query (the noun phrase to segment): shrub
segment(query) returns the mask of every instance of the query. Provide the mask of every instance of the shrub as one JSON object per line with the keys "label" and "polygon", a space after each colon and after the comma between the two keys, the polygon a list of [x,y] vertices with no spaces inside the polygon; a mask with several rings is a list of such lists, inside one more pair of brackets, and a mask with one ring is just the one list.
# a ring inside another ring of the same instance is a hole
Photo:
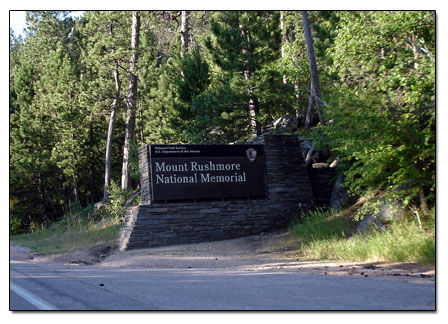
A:
{"label": "shrub", "polygon": [[113,217],[118,219],[119,218],[124,217],[126,209],[124,206],[128,195],[127,191],[120,189],[122,188],[113,181],[111,181],[111,185],[108,189],[109,193],[110,203],[106,205],[106,211]]}

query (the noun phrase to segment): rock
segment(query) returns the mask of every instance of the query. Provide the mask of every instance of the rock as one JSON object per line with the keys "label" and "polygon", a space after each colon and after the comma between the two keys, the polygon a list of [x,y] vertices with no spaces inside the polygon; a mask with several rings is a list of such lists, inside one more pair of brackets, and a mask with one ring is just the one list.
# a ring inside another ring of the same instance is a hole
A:
{"label": "rock", "polygon": [[319,163],[324,162],[330,157],[330,152],[328,148],[323,148],[323,149],[319,151],[315,149],[315,145],[308,138],[300,136],[298,136],[298,138],[302,155],[305,160],[305,164],[308,166],[311,162],[315,163]]}
{"label": "rock", "polygon": [[130,198],[125,202],[123,206],[126,207],[127,207],[136,199],[140,192],[141,191],[138,191],[136,192],[130,196]]}
{"label": "rock", "polygon": [[360,234],[365,235],[369,229],[373,229],[380,230],[383,228],[384,224],[377,218],[370,214],[368,214],[364,216],[364,217],[358,224],[355,231],[356,234]]}
{"label": "rock", "polygon": [[380,209],[380,213],[377,217],[384,223],[389,223],[395,220],[400,221],[404,220],[405,215],[405,211],[400,201],[385,201],[381,204]]}
{"label": "rock", "polygon": [[333,186],[330,199],[330,208],[331,208],[337,211],[340,210],[347,200],[348,198],[347,189],[341,185],[344,183],[344,178],[343,174],[339,174]]}
{"label": "rock", "polygon": [[307,157],[308,152],[312,149],[314,149],[314,146],[311,141],[307,138],[300,136],[298,136],[298,138],[300,145],[301,152],[304,159]]}
{"label": "rock", "polygon": [[112,222],[112,219],[111,218],[107,218],[105,219],[104,219],[99,222],[95,225],[96,228],[100,228],[106,225],[111,222]]}
{"label": "rock", "polygon": [[103,201],[101,201],[94,204],[94,206],[95,209],[98,209],[102,207],[106,206],[107,202]]}
{"label": "rock", "polygon": [[382,201],[379,207],[379,212],[375,215],[370,214],[366,214],[362,220],[358,224],[355,232],[364,235],[369,228],[373,229],[380,230],[389,224],[394,221],[399,221],[404,220],[405,215],[405,211],[400,201],[390,201],[382,200]]}
{"label": "rock", "polygon": [[330,165],[329,167],[332,168],[336,167],[338,164],[339,158],[337,157]]}
{"label": "rock", "polygon": [[276,131],[279,132],[292,132],[296,131],[298,127],[298,123],[297,119],[288,115],[284,115],[273,122],[273,126]]}

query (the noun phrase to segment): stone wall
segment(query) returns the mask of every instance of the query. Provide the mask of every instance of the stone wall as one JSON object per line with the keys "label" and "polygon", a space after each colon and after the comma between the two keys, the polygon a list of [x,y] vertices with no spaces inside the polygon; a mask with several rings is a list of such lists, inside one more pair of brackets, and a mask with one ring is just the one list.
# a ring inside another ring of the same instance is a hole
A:
{"label": "stone wall", "polygon": [[150,180],[150,173],[149,156],[148,145],[144,145],[139,147],[139,165],[141,196],[141,204],[144,205],[150,204],[151,191]]}
{"label": "stone wall", "polygon": [[128,209],[120,234],[118,242],[120,250],[152,247],[173,244],[182,244],[233,238],[256,234],[277,228],[283,227],[302,210],[308,210],[314,206],[314,199],[308,174],[300,149],[297,137],[288,135],[265,135],[253,139],[252,144],[264,144],[267,190],[267,198],[247,200],[234,199],[215,201],[193,201],[169,203],[150,203],[150,179],[148,162],[148,145],[141,147],[139,151],[140,157],[140,163],[142,204]]}

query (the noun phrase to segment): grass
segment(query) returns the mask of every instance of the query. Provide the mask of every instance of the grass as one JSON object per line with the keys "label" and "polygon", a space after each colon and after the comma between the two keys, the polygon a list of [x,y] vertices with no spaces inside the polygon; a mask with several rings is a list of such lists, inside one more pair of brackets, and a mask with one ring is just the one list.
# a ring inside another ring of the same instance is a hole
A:
{"label": "grass", "polygon": [[314,260],[322,260],[384,262],[410,262],[424,264],[435,264],[435,227],[434,222],[428,221],[423,224],[423,231],[420,231],[418,222],[414,219],[407,220],[390,224],[387,228],[381,231],[372,231],[365,235],[353,235],[354,223],[350,217],[329,211],[319,210],[306,215],[300,220],[294,220],[289,229],[290,234],[298,243],[298,253],[303,259]]}
{"label": "grass", "polygon": [[55,254],[71,252],[89,247],[94,245],[103,244],[115,244],[121,225],[119,221],[113,220],[102,225],[97,225],[101,219],[95,218],[91,218],[89,213],[82,211],[71,217],[65,217],[58,222],[53,224],[47,228],[30,233],[18,235],[14,235],[10,237],[11,242],[18,245],[30,248],[34,252],[43,255]]}
{"label": "grass", "polygon": [[[354,225],[352,218],[353,212],[348,209],[340,213],[335,213],[331,210],[318,210],[308,213],[293,221],[288,229],[297,245],[299,257],[306,260],[324,260],[382,262],[411,262],[425,264],[435,264],[435,226],[434,221],[423,221],[423,231],[420,230],[418,222],[413,218],[392,224],[382,231],[372,231],[366,235],[353,235]],[[71,217],[66,217],[47,228],[31,233],[11,236],[11,241],[16,244],[27,247],[39,254],[44,255],[71,252],[100,244],[115,244],[121,225],[119,221],[113,220],[100,226],[96,225],[105,215],[98,216],[93,210],[83,210]]]}

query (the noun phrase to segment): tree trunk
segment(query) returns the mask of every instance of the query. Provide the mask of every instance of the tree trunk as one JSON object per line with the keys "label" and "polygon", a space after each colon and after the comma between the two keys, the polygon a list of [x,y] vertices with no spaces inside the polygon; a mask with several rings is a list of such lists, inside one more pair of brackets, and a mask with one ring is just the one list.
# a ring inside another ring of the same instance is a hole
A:
{"label": "tree trunk", "polygon": [[414,32],[412,32],[412,38],[411,38],[413,43],[412,47],[414,55],[414,68],[417,69],[419,68],[419,50],[416,45],[417,43],[417,37],[416,37]]}
{"label": "tree trunk", "polygon": [[251,123],[252,131],[256,136],[260,136],[262,133],[261,128],[261,124],[258,122],[257,117],[258,113],[259,115],[259,103],[258,98],[253,94],[253,90],[252,87],[249,91],[250,98],[249,101],[249,107]]}
{"label": "tree trunk", "polygon": [[106,144],[105,169],[105,180],[104,187],[103,200],[107,200],[109,195],[107,190],[111,183],[111,166],[112,146],[113,134],[114,132],[117,113],[119,107],[121,86],[121,81],[119,75],[118,66],[118,62],[119,61],[115,60],[115,65],[113,75],[115,82],[115,96],[114,100],[112,104],[109,122]]}
{"label": "tree trunk", "polygon": [[308,109],[305,124],[305,128],[310,128],[311,126],[312,114],[315,106],[319,117],[319,120],[322,125],[325,125],[321,108],[320,86],[319,81],[316,62],[313,45],[313,41],[310,26],[309,24],[307,11],[302,11],[302,15],[303,25],[307,49],[311,78],[311,89]]}
{"label": "tree trunk", "polygon": [[[285,34],[284,29],[284,18],[283,11],[280,11],[280,28],[282,32],[281,47],[281,57],[283,61],[285,57],[285,45],[286,37],[283,35]],[[282,78],[284,84],[287,84],[287,78],[285,73],[283,73]]]}
{"label": "tree trunk", "polygon": [[[80,205],[79,193],[79,189],[77,177],[75,171],[72,174],[73,183],[74,189],[73,187],[75,199],[75,205],[79,207]],[[77,165],[77,160],[75,152],[72,152],[72,156],[74,165]],[[74,134],[73,127],[71,124],[72,135],[71,133],[72,138],[73,142],[75,140],[74,138]]]}
{"label": "tree trunk", "polygon": [[48,222],[48,216],[46,212],[46,208],[45,203],[46,199],[45,198],[45,194],[43,186],[41,177],[41,173],[39,171],[38,176],[38,191],[40,196],[41,204],[41,208],[42,218],[45,224],[49,223]]}
{"label": "tree trunk", "polygon": [[140,105],[139,113],[140,121],[140,140],[141,144],[143,144],[145,143],[144,136],[144,126],[142,110],[143,110],[141,104]]}
{"label": "tree trunk", "polygon": [[79,192],[78,181],[76,176],[74,172],[72,175],[74,187],[75,203],[79,208],[80,205]]}
{"label": "tree trunk", "polygon": [[295,94],[296,100],[296,116],[298,124],[298,129],[299,127],[304,125],[300,125],[300,120],[302,116],[303,112],[300,106],[301,95],[300,92],[300,88],[297,80],[295,80],[294,83]]}
{"label": "tree trunk", "polygon": [[305,123],[305,128],[308,129],[311,127],[312,119],[313,119],[314,105],[314,97],[311,90],[308,102],[308,109],[306,114]]}
{"label": "tree trunk", "polygon": [[[254,94],[254,87],[249,84],[248,92],[249,96],[249,105],[248,103],[250,117],[250,121],[253,134],[257,136],[261,135],[261,124],[257,121],[257,116],[259,112],[259,102],[257,98]],[[240,30],[241,34],[247,41],[246,46],[243,46],[242,50],[245,56],[247,57],[251,55],[248,48],[247,44],[251,42],[251,37],[249,33],[246,34],[244,30],[243,25],[239,25]],[[245,64],[246,66],[244,72],[244,76],[246,81],[250,81],[253,70],[249,65],[249,60],[245,58]]]}
{"label": "tree trunk", "polygon": [[181,30],[180,34],[181,42],[181,57],[183,58],[185,53],[188,51],[189,43],[189,11],[182,11],[181,14]]}
{"label": "tree trunk", "polygon": [[[294,82],[295,95],[297,104],[296,109],[297,127],[299,128],[301,127],[300,122],[301,117],[303,112],[302,111],[300,107],[300,88],[297,79]],[[280,11],[280,28],[282,32],[281,55],[282,59],[285,59],[285,43],[287,42],[288,38],[288,32],[287,30],[285,31],[283,11]],[[283,74],[282,81],[283,79],[283,84],[288,84],[288,82],[286,74]],[[293,32],[291,35],[291,43],[293,43],[295,39],[295,35]]]}
{"label": "tree trunk", "polygon": [[[71,190],[69,185],[65,185],[64,190],[64,211],[65,215],[71,215]],[[65,177],[64,178],[65,180]]]}
{"label": "tree trunk", "polygon": [[420,203],[425,217],[428,218],[430,214],[429,208],[423,191],[420,191],[419,194]]}
{"label": "tree trunk", "polygon": [[135,131],[136,105],[137,89],[137,77],[134,73],[138,59],[138,55],[137,51],[139,44],[140,18],[137,11],[133,11],[132,28],[132,36],[131,43],[132,53],[130,61],[130,70],[127,104],[127,111],[126,124],[125,139],[123,153],[123,158],[121,186],[122,190],[130,191],[131,187],[129,158],[130,156],[130,147],[131,143],[134,139]]}
{"label": "tree trunk", "polygon": [[96,174],[95,170],[94,149],[94,136],[93,127],[93,123],[91,120],[90,125],[89,135],[90,157],[90,195],[89,202],[93,204],[95,199],[95,182]]}

